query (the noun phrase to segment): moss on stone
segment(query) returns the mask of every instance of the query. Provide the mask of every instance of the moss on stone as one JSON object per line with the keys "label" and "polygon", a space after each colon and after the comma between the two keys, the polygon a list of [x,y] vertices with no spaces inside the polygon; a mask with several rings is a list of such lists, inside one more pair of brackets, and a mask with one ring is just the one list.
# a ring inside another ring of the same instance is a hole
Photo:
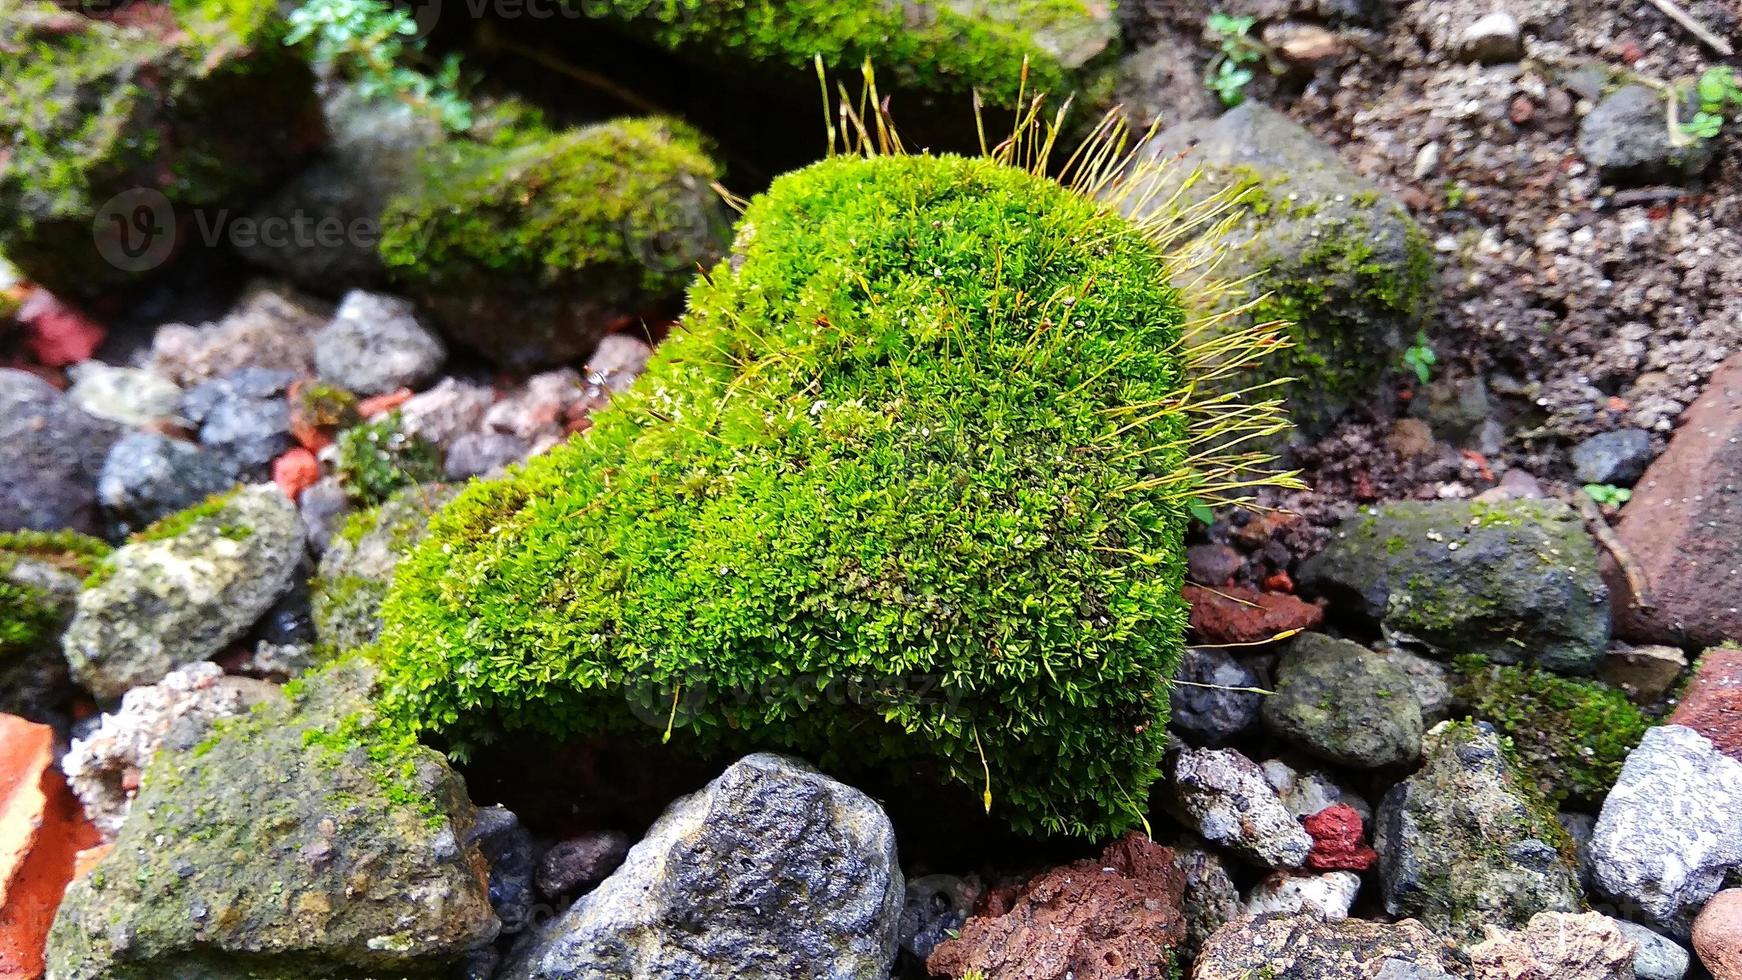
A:
{"label": "moss on stone", "polygon": [[49,642],[64,623],[68,612],[65,600],[28,581],[14,580],[12,573],[21,559],[41,562],[77,578],[84,578],[112,549],[102,541],[71,531],[42,532],[29,530],[0,533],[0,657],[32,651]]}
{"label": "moss on stone", "polygon": [[324,138],[311,74],[296,52],[282,46],[283,24],[271,0],[179,0],[171,5],[176,28],[164,31],[87,19],[38,0],[25,0],[0,19],[0,139],[11,151],[0,165],[0,248],[27,276],[65,294],[88,294],[129,281],[129,274],[108,263],[93,244],[92,229],[100,207],[121,192],[144,188],[162,193],[185,219],[189,208],[233,206],[287,173]]}
{"label": "moss on stone", "polygon": [[1524,772],[1542,795],[1556,803],[1590,804],[1601,800],[1618,779],[1622,764],[1652,723],[1621,691],[1598,682],[1560,677],[1544,671],[1510,666],[1488,666],[1478,658],[1460,658],[1462,696],[1472,704],[1473,715],[1492,724],[1509,738]]}
{"label": "moss on stone", "polygon": [[620,119],[558,134],[520,130],[495,144],[457,143],[436,150],[417,190],[394,199],[384,216],[380,254],[393,275],[428,303],[446,333],[492,359],[517,366],[540,366],[585,357],[619,317],[678,297],[698,267],[718,259],[729,226],[724,207],[711,185],[721,174],[698,133],[674,119]]}
{"label": "moss on stone", "polygon": [[692,287],[688,315],[634,387],[615,397],[588,432],[495,482],[475,482],[432,522],[430,535],[399,570],[384,610],[383,657],[398,718],[466,745],[521,727],[560,737],[609,731],[711,754],[786,747],[843,770],[874,770],[950,787],[965,809],[983,806],[1023,831],[1106,835],[1140,822],[1166,743],[1167,682],[1183,649],[1183,498],[1155,478],[1182,465],[1186,417],[1133,410],[1178,396],[1185,378],[1176,350],[1185,315],[1158,250],[1134,225],[1051,182],[983,159],[900,157],[829,160],[781,178],[745,211],[734,254]]}
{"label": "moss on stone", "polygon": [[337,439],[338,454],[335,465],[335,475],[351,499],[365,506],[378,505],[396,492],[415,485],[439,480],[443,474],[440,449],[419,436],[404,431],[400,414],[395,410],[376,420],[357,425],[340,433]]}

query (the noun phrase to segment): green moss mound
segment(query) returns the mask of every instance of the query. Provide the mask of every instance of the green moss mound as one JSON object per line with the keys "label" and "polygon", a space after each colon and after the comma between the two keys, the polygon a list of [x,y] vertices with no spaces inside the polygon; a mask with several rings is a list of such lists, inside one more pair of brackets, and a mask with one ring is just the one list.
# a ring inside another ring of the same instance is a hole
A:
{"label": "green moss mound", "polygon": [[1627,755],[1639,742],[1652,723],[1621,691],[1598,682],[1565,678],[1544,671],[1513,666],[1491,667],[1479,656],[1459,659],[1464,697],[1471,702],[1474,716],[1488,721],[1511,739],[1518,761],[1539,792],[1556,803],[1590,803],[1600,801],[1615,784]]}
{"label": "green moss mound", "polygon": [[143,189],[159,192],[172,203],[174,220],[189,220],[193,208],[237,206],[292,171],[324,138],[312,75],[297,52],[281,44],[285,25],[271,0],[174,0],[174,32],[125,27],[86,18],[48,3],[26,0],[0,12],[0,141],[11,151],[0,164],[0,248],[28,277],[69,295],[86,295],[131,281],[132,274],[109,263],[93,242],[93,224],[106,202],[124,192]]}
{"label": "green moss mound", "polygon": [[49,641],[64,623],[67,613],[65,598],[53,595],[25,577],[14,578],[12,573],[21,559],[43,563],[81,579],[110,552],[109,546],[98,540],[72,531],[49,532],[19,531],[0,533],[0,658],[30,651]]}
{"label": "green moss mound", "polygon": [[721,174],[696,131],[673,119],[621,119],[552,135],[534,126],[513,126],[492,143],[454,143],[433,152],[416,190],[393,199],[384,216],[379,252],[392,274],[424,300],[448,336],[497,361],[517,367],[543,366],[585,357],[623,315],[679,297],[698,267],[717,261],[730,228],[725,208],[711,185]]}
{"label": "green moss mound", "polygon": [[899,4],[867,0],[567,0],[568,5],[588,15],[621,22],[636,34],[693,60],[768,69],[778,65],[802,80],[820,55],[828,69],[854,71],[868,58],[897,87],[920,93],[952,93],[964,96],[976,88],[995,106],[1015,106],[1026,60],[1030,92],[1045,91],[1061,98],[1079,88],[1089,88],[1097,97],[1110,91],[1110,78],[1099,78],[1094,70],[1110,62],[1118,34],[1112,3],[1097,4],[1076,0],[995,0],[970,4],[917,0]]}
{"label": "green moss mound", "polygon": [[744,213],[734,255],[693,286],[684,327],[660,347],[648,372],[580,437],[495,482],[474,483],[432,522],[430,535],[400,567],[385,605],[382,643],[393,710],[401,719],[464,743],[524,727],[563,737],[608,731],[660,738],[700,752],[790,748],[841,770],[873,769],[956,786],[963,806],[978,807],[989,790],[993,811],[1023,831],[1109,835],[1139,821],[1165,746],[1166,684],[1181,653],[1184,504],[1160,479],[1181,469],[1187,420],[1157,406],[1180,394],[1182,305],[1156,248],[1131,224],[1047,180],[979,158],[892,157],[828,160],[780,179]]}

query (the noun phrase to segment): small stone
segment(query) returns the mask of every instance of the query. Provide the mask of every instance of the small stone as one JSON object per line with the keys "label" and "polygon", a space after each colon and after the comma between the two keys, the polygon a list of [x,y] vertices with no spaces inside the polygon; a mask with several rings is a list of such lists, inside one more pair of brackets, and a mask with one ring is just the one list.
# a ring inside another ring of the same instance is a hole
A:
{"label": "small stone", "polygon": [[1687,949],[1669,938],[1640,925],[1617,918],[1614,922],[1626,939],[1634,943],[1638,949],[1632,962],[1636,980],[1683,980],[1690,966],[1690,955]]}
{"label": "small stone", "polygon": [[571,896],[602,881],[621,865],[633,841],[624,833],[617,831],[602,831],[564,840],[551,848],[540,861],[536,881],[539,890],[548,899],[554,900]]}
{"label": "small stone", "polygon": [[75,877],[77,852],[97,845],[101,837],[85,818],[54,765],[56,734],[51,728],[9,715],[0,715],[0,977],[19,980],[43,976],[44,950],[53,915],[69,882]]}
{"label": "small stone", "polygon": [[1385,645],[1377,651],[1380,656],[1403,673],[1409,680],[1425,726],[1431,726],[1450,717],[1456,701],[1451,680],[1451,672],[1445,664],[1399,646]]}
{"label": "small stone", "polygon": [[1353,807],[1339,802],[1301,820],[1303,827],[1313,839],[1314,845],[1305,865],[1310,869],[1323,871],[1340,870],[1364,872],[1377,862],[1377,852],[1365,842],[1363,818]]}
{"label": "small stone", "polygon": [[285,395],[295,376],[289,373],[258,368],[246,368],[222,378],[200,384],[187,392],[182,401],[180,413],[198,428],[199,441],[211,453],[228,464],[234,474],[247,479],[266,475],[273,460],[292,446],[289,403]]}
{"label": "small stone", "polygon": [[493,431],[510,433],[535,446],[542,441],[561,437],[569,405],[583,397],[583,383],[579,374],[572,369],[564,368],[534,375],[518,390],[492,405],[485,413],[484,426]]}
{"label": "small stone", "polygon": [[533,892],[536,866],[532,836],[512,811],[498,805],[478,809],[476,821],[467,836],[468,842],[476,844],[490,867],[488,891],[491,907],[502,924],[502,934],[510,935],[522,932],[533,923],[535,896]]}
{"label": "small stone", "polygon": [[1360,645],[1309,632],[1294,639],[1277,666],[1275,691],[1261,707],[1266,725],[1280,737],[1327,761],[1360,769],[1376,769],[1408,764],[1420,756],[1423,722],[1410,679],[1388,661]]}
{"label": "small stone", "polygon": [[98,497],[113,518],[127,531],[140,530],[159,519],[189,507],[234,485],[235,479],[230,466],[191,443],[150,432],[135,432],[122,437],[110,448],[97,483]]}
{"label": "small stone", "polygon": [[485,414],[496,399],[496,392],[488,386],[473,384],[449,377],[428,390],[417,394],[400,405],[402,431],[446,448],[462,435],[480,430]]}
{"label": "small stone", "polygon": [[908,880],[906,899],[901,919],[900,944],[902,951],[922,965],[939,944],[958,935],[962,926],[973,912],[980,890],[963,879],[948,874],[934,874]]}
{"label": "small stone", "polygon": [[1742,889],[1731,889],[1717,893],[1706,905],[1694,923],[1692,933],[1693,944],[1701,962],[1712,975],[1713,980],[1742,980]]}
{"label": "small stone", "polygon": [[49,367],[66,367],[90,360],[107,337],[107,328],[73,307],[63,303],[46,289],[38,288],[30,292],[16,313],[16,319],[25,329],[25,347],[36,363]]}
{"label": "small stone", "polygon": [[1227,922],[1240,914],[1240,895],[1221,858],[1204,846],[1200,839],[1186,835],[1174,843],[1175,861],[1185,878],[1183,909],[1186,922],[1186,934],[1179,947],[1181,957],[1189,959],[1196,957],[1204,942]]}
{"label": "small stone", "polygon": [[1576,146],[1588,164],[1599,172],[1604,181],[1622,185],[1641,185],[1663,180],[1672,181],[1696,176],[1708,168],[1715,156],[1712,140],[1693,140],[1682,146],[1674,142],[1667,123],[1663,97],[1654,89],[1638,83],[1626,85],[1604,98],[1581,122]]}
{"label": "small stone", "polygon": [[1134,832],[1108,846],[1101,856],[1047,872],[1022,885],[1005,914],[969,918],[958,937],[939,944],[925,964],[932,974],[959,977],[972,970],[1007,980],[1048,980],[1065,975],[1080,980],[1167,980],[1174,950],[1186,934],[1181,910],[1184,882],[1172,851]]}
{"label": "small stone", "polygon": [[93,360],[74,365],[67,373],[73,383],[66,393],[67,398],[90,415],[129,427],[138,427],[173,419],[182,395],[179,386],[149,371],[136,368],[117,367]]}
{"label": "small stone", "polygon": [[1727,878],[1742,870],[1742,763],[1721,753],[1709,739],[1679,724],[1651,728],[1626,760],[1618,782],[1605,800],[1590,843],[1591,873],[1596,892],[1611,899],[1641,921],[1676,938],[1687,937],[1693,916],[1723,885]]}
{"label": "small stone", "polygon": [[1361,880],[1358,875],[1347,871],[1332,871],[1326,874],[1304,875],[1279,872],[1273,873],[1251,889],[1245,899],[1243,914],[1251,916],[1270,914],[1294,915],[1306,912],[1334,921],[1347,918],[1360,888]]}
{"label": "small stone", "polygon": [[1239,751],[1185,748],[1175,757],[1165,801],[1170,813],[1209,842],[1228,849],[1260,865],[1273,868],[1297,868],[1303,866],[1314,841],[1289,812],[1265,780],[1262,770]]}
{"label": "small stone", "polygon": [[1329,807],[1341,804],[1349,806],[1367,823],[1371,823],[1373,812],[1368,802],[1325,772],[1317,771],[1299,772],[1278,758],[1264,761],[1261,768],[1267,783],[1278,795],[1291,815],[1299,819],[1309,817]]}
{"label": "small stone", "polygon": [[312,337],[329,319],[327,308],[317,301],[286,290],[269,287],[253,287],[221,321],[199,325],[171,324],[158,328],[147,368],[186,388],[214,380],[249,367],[285,371],[297,377],[312,373]]}
{"label": "small stone", "polygon": [[1285,21],[1280,23],[1266,25],[1262,33],[1263,42],[1290,64],[1300,68],[1309,69],[1337,62],[1348,52],[1348,45],[1340,34],[1314,23],[1299,21]]}
{"label": "small stone", "polygon": [[1685,656],[1679,648],[1659,645],[1631,646],[1617,643],[1598,666],[1597,678],[1624,691],[1633,701],[1643,704],[1654,704],[1669,694],[1689,666]]}
{"label": "small stone", "polygon": [[1263,699],[1257,674],[1224,651],[1193,646],[1185,651],[1170,690],[1171,706],[1169,726],[1211,745],[1226,744],[1257,724]]}
{"label": "small stone", "polygon": [[528,456],[530,448],[526,442],[512,434],[496,432],[477,432],[460,435],[449,444],[444,461],[444,474],[449,480],[461,481],[493,473]]}
{"label": "small stone", "polygon": [[1187,551],[1187,562],[1188,576],[1192,581],[1205,585],[1218,587],[1230,583],[1245,565],[1244,558],[1236,551],[1227,545],[1216,543],[1207,543],[1190,547]]}
{"label": "small stone", "polygon": [[1114,102],[1123,107],[1134,129],[1141,131],[1158,120],[1167,125],[1215,116],[1221,107],[1203,83],[1206,59],[1196,39],[1163,23],[1154,22],[1153,40],[1138,46],[1119,61],[1115,74]]}
{"label": "small stone", "polygon": [[1452,980],[1451,970],[1462,971],[1456,949],[1413,919],[1390,924],[1354,918],[1332,921],[1311,915],[1243,916],[1228,923],[1206,943],[1192,971],[1193,980],[1255,980],[1270,977],[1280,980]]}
{"label": "small stone", "polygon": [[333,536],[344,522],[352,507],[350,497],[337,477],[329,476],[323,478],[305,490],[299,500],[300,512],[311,550],[318,554],[327,549]]}
{"label": "small stone", "polygon": [[1182,591],[1190,606],[1190,624],[1201,641],[1214,644],[1254,644],[1286,637],[1296,632],[1317,628],[1324,620],[1323,608],[1287,594],[1259,591],[1237,586],[1209,590],[1187,583]]}
{"label": "small stone", "polygon": [[1460,46],[1465,58],[1484,63],[1496,63],[1516,61],[1522,58],[1524,51],[1521,25],[1516,17],[1507,11],[1497,10],[1482,17],[1467,27],[1460,38]]}
{"label": "small stone", "polygon": [[1524,980],[1531,977],[1546,980],[1634,980],[1633,963],[1638,946],[1628,939],[1613,920],[1598,913],[1544,912],[1534,917],[1522,931],[1510,932],[1490,927],[1486,939],[1469,950],[1473,980]]}
{"label": "small stone", "polygon": [[587,360],[584,373],[588,384],[599,386],[614,394],[626,390],[645,370],[654,350],[647,342],[631,335],[619,333],[604,337],[595,351]]}
{"label": "small stone", "polygon": [[318,375],[360,395],[373,396],[403,388],[417,388],[439,370],[446,357],[445,345],[418,320],[414,306],[406,299],[354,289],[344,296],[331,322],[314,336],[314,361]]}
{"label": "small stone", "polygon": [[295,446],[272,462],[272,480],[290,500],[297,501],[305,490],[321,479],[321,467],[315,455],[305,447]]}
{"label": "small stone", "polygon": [[1409,460],[1430,458],[1438,454],[1439,445],[1434,436],[1431,426],[1424,420],[1412,417],[1405,417],[1395,422],[1386,439],[1386,446],[1401,459]]}
{"label": "small stone", "polygon": [[73,529],[89,533],[97,529],[96,481],[107,454],[118,433],[114,424],[89,416],[42,379],[23,371],[0,367],[0,445],[5,451],[0,453],[0,531]]}
{"label": "small stone", "polygon": [[1583,441],[1572,450],[1571,456],[1577,480],[1582,483],[1631,487],[1638,481],[1653,457],[1651,436],[1644,430],[1630,428],[1601,433]]}
{"label": "small stone", "polygon": [[426,536],[430,517],[459,492],[458,486],[428,485],[411,487],[394,495],[376,509],[359,514],[346,525],[345,532],[330,540],[312,587],[311,608],[316,634],[320,642],[339,652],[373,643],[381,628],[380,608],[399,562]]}
{"label": "small stone", "polygon": [[1693,678],[1681,695],[1679,704],[1668,720],[1670,724],[1685,726],[1710,739],[1717,748],[1732,758],[1742,761],[1742,647],[1722,647],[1706,651],[1699,659]]}

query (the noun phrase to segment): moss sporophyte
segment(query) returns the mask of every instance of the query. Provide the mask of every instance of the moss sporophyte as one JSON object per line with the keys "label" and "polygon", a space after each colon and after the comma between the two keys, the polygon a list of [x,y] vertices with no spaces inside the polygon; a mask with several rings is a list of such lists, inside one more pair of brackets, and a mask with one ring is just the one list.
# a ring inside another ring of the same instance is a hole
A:
{"label": "moss sporophyte", "polygon": [[1140,823],[1166,747],[1167,688],[1184,645],[1183,536],[1193,508],[1241,499],[1256,485],[1295,482],[1254,449],[1287,426],[1269,387],[1219,384],[1257,365],[1278,343],[1278,324],[1234,328],[1206,241],[1233,210],[1228,195],[1188,205],[1131,207],[1160,184],[1124,153],[1132,134],[1112,115],[1061,165],[1039,102],[1027,106],[1011,136],[976,157],[909,155],[885,115],[861,116],[845,98],[830,108],[830,158],[785,176],[744,206],[731,255],[692,283],[685,317],[636,384],[595,416],[591,430],[497,480],[474,483],[432,520],[428,537],[398,566],[373,654],[383,665],[388,715],[461,751],[519,728],[558,738],[605,733],[704,754],[786,748],[843,772],[873,770],[953,788],[1025,832],[1106,835]]}

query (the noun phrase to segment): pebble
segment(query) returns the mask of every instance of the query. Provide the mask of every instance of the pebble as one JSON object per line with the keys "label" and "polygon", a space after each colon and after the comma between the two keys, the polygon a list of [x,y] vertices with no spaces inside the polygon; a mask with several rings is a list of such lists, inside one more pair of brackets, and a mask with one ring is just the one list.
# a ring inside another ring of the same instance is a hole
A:
{"label": "pebble", "polygon": [[122,437],[110,449],[97,482],[98,498],[124,530],[137,531],[165,516],[188,507],[233,485],[235,476],[228,464],[188,442],[149,432],[137,432]]}
{"label": "pebble", "polygon": [[1314,843],[1265,780],[1260,767],[1235,749],[1181,749],[1171,767],[1171,780],[1165,803],[1175,817],[1209,842],[1228,849],[1257,864],[1273,868],[1301,868]]}
{"label": "pebble", "polygon": [[1468,26],[1460,38],[1461,51],[1466,58],[1487,64],[1518,61],[1524,54],[1521,24],[1511,12],[1501,10],[1487,14]]}
{"label": "pebble", "polygon": [[407,387],[416,388],[434,376],[446,358],[446,348],[438,338],[420,322],[410,300],[355,289],[345,295],[331,321],[313,337],[315,367],[320,376],[362,396],[373,396]]}
{"label": "pebble", "polygon": [[182,389],[172,382],[144,369],[113,366],[92,360],[72,366],[67,373],[73,382],[66,394],[69,400],[91,415],[130,427],[138,427],[173,419],[182,396]]}
{"label": "pebble", "polygon": [[1638,481],[1653,458],[1651,435],[1643,429],[1629,428],[1602,433],[1585,440],[1573,448],[1571,455],[1577,480],[1586,484],[1605,484],[1630,488]]}
{"label": "pebble", "polygon": [[295,378],[293,373],[262,368],[244,368],[221,378],[200,384],[187,392],[181,403],[181,414],[197,427],[201,444],[229,465],[237,477],[251,478],[264,476],[274,460],[292,445],[289,402],[284,395]]}
{"label": "pebble", "polygon": [[1618,919],[1614,922],[1625,938],[1637,946],[1633,967],[1637,980],[1683,980],[1691,964],[1689,951],[1674,941],[1644,926]]}
{"label": "pebble", "polygon": [[1742,980],[1742,889],[1732,888],[1717,894],[1710,900],[1695,921],[1692,934],[1693,944],[1701,962],[1712,975],[1713,980]]}
{"label": "pebble", "polygon": [[527,457],[530,446],[518,436],[500,432],[473,432],[459,436],[448,445],[444,463],[444,474],[448,479],[459,481],[490,474]]}
{"label": "pebble", "polygon": [[1264,697],[1258,675],[1225,651],[1194,647],[1185,651],[1170,690],[1171,706],[1169,725],[1176,730],[1212,745],[1224,744],[1240,736],[1257,724]]}
{"label": "pebble", "polygon": [[115,425],[86,414],[45,381],[24,371],[0,368],[0,473],[0,531],[21,529],[52,530],[67,528],[88,532],[98,529],[96,481],[116,432]]}
{"label": "pebble", "polygon": [[1302,875],[1273,873],[1251,889],[1244,899],[1243,913],[1247,915],[1279,914],[1294,915],[1307,910],[1333,922],[1347,918],[1362,884],[1359,875],[1346,871],[1332,871],[1326,874]]}
{"label": "pebble", "polygon": [[547,851],[539,863],[536,880],[539,891],[548,899],[566,898],[605,879],[622,863],[633,841],[624,833],[617,831],[601,831],[561,841]]}
{"label": "pebble", "polygon": [[1208,543],[1191,546],[1187,551],[1187,567],[1188,575],[1192,581],[1209,586],[1221,586],[1230,582],[1246,564],[1243,557],[1231,547],[1218,543]]}
{"label": "pebble", "polygon": [[1597,670],[1598,679],[1623,690],[1635,701],[1642,704],[1652,704],[1664,698],[1680,679],[1689,666],[1685,654],[1679,648],[1659,645],[1630,646],[1625,644],[1613,645]]}
{"label": "pebble", "polygon": [[981,890],[972,883],[956,876],[945,874],[931,874],[909,879],[906,885],[906,898],[900,926],[899,942],[903,952],[922,965],[938,944],[959,933],[962,925],[972,913]]}

